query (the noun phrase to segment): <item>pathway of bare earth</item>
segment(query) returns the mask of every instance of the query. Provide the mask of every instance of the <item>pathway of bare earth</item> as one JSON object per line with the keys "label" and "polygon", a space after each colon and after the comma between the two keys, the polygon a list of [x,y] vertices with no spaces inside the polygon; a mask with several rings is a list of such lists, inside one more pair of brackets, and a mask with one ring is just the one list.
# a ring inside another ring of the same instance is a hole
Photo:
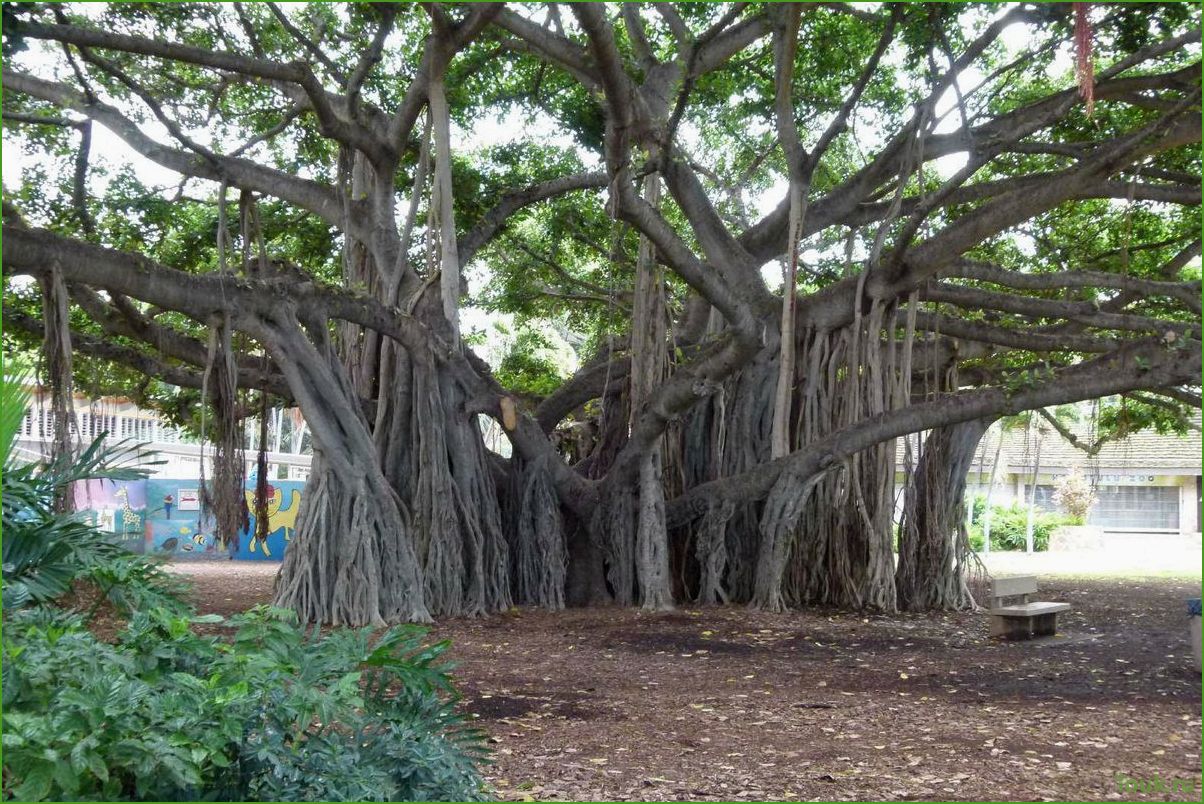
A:
{"label": "pathway of bare earth", "polygon": [[[994,555],[991,568],[1039,573],[1043,597],[1071,602],[1074,609],[1060,619],[1058,637],[1020,644],[989,640],[985,615],[964,613],[881,616],[820,609],[769,615],[735,607],[685,608],[659,614],[611,608],[574,609],[558,613],[525,609],[482,619],[449,619],[436,624],[432,636],[451,639],[462,706],[490,735],[496,761],[486,771],[500,798],[513,800],[838,799],[1129,800],[1132,780],[1182,784],[1164,797],[1196,801],[1201,775],[1201,676],[1191,669],[1184,599],[1200,594],[1198,561],[1194,577],[1123,576],[1082,559]],[[194,581],[194,596],[202,612],[231,613],[269,600],[276,567],[261,562],[176,565]]]}

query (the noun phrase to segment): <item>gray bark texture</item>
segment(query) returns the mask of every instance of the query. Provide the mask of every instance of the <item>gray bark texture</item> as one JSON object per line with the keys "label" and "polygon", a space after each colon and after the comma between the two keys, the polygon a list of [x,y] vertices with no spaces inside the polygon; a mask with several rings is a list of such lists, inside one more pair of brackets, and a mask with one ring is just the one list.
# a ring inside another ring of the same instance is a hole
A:
{"label": "gray bark texture", "polygon": [[[1083,111],[1075,88],[1018,99],[1009,77],[1048,51],[1033,51],[958,97],[958,109],[940,118],[937,101],[1017,23],[1058,41],[1055,17],[1016,3],[988,20],[932,17],[933,36],[956,21],[959,34],[907,94],[882,142],[863,155],[853,132],[920,27],[902,7],[731,5],[699,29],[659,5],[572,4],[573,35],[495,3],[451,7],[427,3],[373,13],[374,37],[319,36],[300,59],[290,38],[248,54],[109,29],[37,7],[5,16],[6,32],[88,57],[42,77],[5,63],[6,125],[55,125],[80,133],[68,223],[34,229],[9,200],[4,203],[3,273],[38,279],[44,307],[4,314],[11,331],[43,338],[61,452],[69,449],[72,352],[201,389],[215,453],[212,505],[227,536],[244,513],[240,414],[287,401],[301,409],[316,455],[274,598],[307,622],[358,625],[489,614],[520,604],[547,607],[607,603],[662,611],[680,603],[748,605],[770,611],[815,604],[883,611],[967,608],[964,476],[988,420],[1103,395],[1156,391],[1165,403],[1200,405],[1200,282],[1183,279],[1202,244],[1171,225],[1200,202],[1199,179],[1176,166],[1200,145],[1198,25],[1149,26],[1151,41],[1098,72],[1093,95],[1107,125],[1063,126]],[[503,386],[460,333],[460,303],[474,258],[488,261],[511,240],[535,263],[556,265],[575,290],[541,295],[631,309],[629,328],[608,317],[601,347],[555,392],[540,400]],[[531,185],[475,191],[472,171],[462,174],[451,120],[480,112],[451,81],[484,47],[525,63],[543,81],[580,90],[586,122],[565,127],[606,169],[533,176]],[[98,122],[144,158],[217,195],[219,271],[197,259],[175,267],[109,247],[88,192],[89,125]],[[1091,198],[1156,205],[1169,232],[1123,246],[1124,270],[1109,270],[1117,255],[1084,247],[1081,265],[1018,265],[995,246]],[[571,193],[586,195],[615,246],[592,249],[614,269],[635,265],[628,287],[580,278],[527,242],[522,214]],[[767,141],[711,157],[681,139],[709,80],[744,76],[750,60],[763,60]],[[211,101],[216,126],[250,138],[229,152],[200,144],[141,80],[180,69],[215,80],[186,90]],[[796,70],[810,55],[816,24],[854,27],[865,56],[829,98],[811,98]],[[267,204],[329,232],[340,281],[309,265],[317,249],[272,236]],[[267,131],[230,113],[227,88],[282,96],[281,122]],[[896,439],[921,445],[908,459],[897,570],[892,552]],[[744,194],[786,176],[789,186],[772,211],[756,220]],[[303,135],[328,161],[298,171],[268,153],[289,152]],[[405,54],[382,51],[402,21],[421,31]],[[934,181],[933,161],[966,153],[967,167]],[[487,450],[481,419],[509,440],[509,458]],[[761,269],[783,261],[783,290],[768,287]],[[226,226],[226,195],[238,191],[240,225]],[[802,255],[845,243],[844,263]],[[147,104],[167,135],[144,127],[135,103]],[[213,5],[214,23],[255,17]],[[674,36],[666,54],[650,32],[665,23]],[[94,50],[119,54],[100,77]],[[226,265],[241,250],[242,271]]]}
{"label": "gray bark texture", "polygon": [[972,607],[974,603],[965,581],[965,565],[971,559],[965,521],[965,479],[979,442],[989,426],[989,420],[975,419],[931,430],[924,440],[921,455],[914,471],[910,474],[905,491],[903,516],[900,524],[899,557],[896,579],[899,609],[915,611],[938,609],[958,610]]}

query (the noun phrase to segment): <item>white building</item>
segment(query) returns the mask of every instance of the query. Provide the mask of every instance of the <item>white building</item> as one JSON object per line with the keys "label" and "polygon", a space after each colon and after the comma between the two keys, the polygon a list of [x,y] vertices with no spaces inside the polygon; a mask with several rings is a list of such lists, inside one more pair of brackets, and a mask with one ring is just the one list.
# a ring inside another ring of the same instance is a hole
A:
{"label": "white building", "polygon": [[[1036,467],[1036,505],[1049,512],[1057,509],[1051,500],[1055,481],[1075,470],[1094,487],[1097,500],[1088,517],[1088,523],[1102,527],[1107,532],[1158,535],[1192,535],[1201,532],[1201,485],[1202,443],[1199,429],[1191,429],[1183,436],[1144,430],[1123,439],[1105,443],[1094,457],[1074,446],[1051,428],[1041,435],[1035,426],[1028,431],[1021,429],[1005,433],[996,483],[991,498],[993,505],[1027,501]],[[1001,431],[994,427],[983,439],[967,479],[967,496],[985,495]],[[1090,442],[1086,424],[1073,424],[1068,427],[1083,442]]]}
{"label": "white building", "polygon": [[[156,413],[139,408],[130,400],[120,397],[108,397],[92,400],[78,394],[74,399],[79,442],[86,445],[103,434],[109,444],[124,441],[140,445],[138,451],[146,460],[152,476],[186,479],[199,478],[203,454],[207,468],[212,458],[212,446],[200,442],[182,430],[167,423]],[[53,437],[53,416],[47,399],[35,389],[32,395],[33,402],[27,411],[15,445],[18,455],[29,460],[38,460],[45,457]],[[312,455],[307,452],[286,452],[277,450],[267,452],[270,479],[304,480],[308,477]],[[248,476],[255,468],[256,451],[248,448],[246,455]],[[149,466],[150,461],[161,461]]]}

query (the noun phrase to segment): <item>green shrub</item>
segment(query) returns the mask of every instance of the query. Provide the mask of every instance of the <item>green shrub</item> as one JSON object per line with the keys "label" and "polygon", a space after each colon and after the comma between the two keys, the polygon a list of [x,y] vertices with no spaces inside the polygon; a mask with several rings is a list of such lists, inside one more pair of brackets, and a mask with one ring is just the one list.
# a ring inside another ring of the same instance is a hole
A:
{"label": "green shrub", "polygon": [[77,581],[92,583],[119,609],[128,613],[138,608],[163,608],[181,614],[187,610],[181,600],[182,582],[162,569],[157,561],[131,553],[118,544],[111,535],[94,528],[80,516],[60,513],[58,502],[69,495],[75,482],[97,479],[112,481],[141,479],[148,471],[129,465],[139,455],[136,446],[124,444],[105,449],[102,435],[77,455],[60,457],[46,463],[18,463],[13,448],[16,432],[29,401],[25,375],[0,382],[0,404],[6,412],[0,423],[0,447],[3,451],[4,477],[0,521],[2,528],[3,608],[8,612],[29,604],[47,603],[63,597]]}
{"label": "green shrub", "polygon": [[[1016,501],[1008,506],[991,505],[991,550],[1026,550],[1026,538],[1027,506]],[[1055,529],[1065,523],[1065,519],[1062,515],[1042,511],[1038,509],[1034,513],[1033,538],[1035,551],[1043,551],[1048,549],[1050,536]],[[981,552],[983,545],[983,521],[984,517],[982,513],[973,520],[969,536],[971,548]]]}
{"label": "green shrub", "polygon": [[985,495],[975,495],[971,501],[971,523],[979,523],[986,509],[987,503],[987,499]]}
{"label": "green shrub", "polygon": [[[11,458],[13,435],[25,403],[19,382],[0,385],[0,449],[4,450],[3,525],[3,799],[8,800],[233,800],[237,801],[478,800],[486,795],[476,764],[485,759],[483,734],[466,726],[452,711],[454,694],[441,658],[447,643],[423,646],[423,629],[397,626],[375,639],[370,629],[304,633],[288,611],[262,607],[230,619],[231,639],[199,635],[193,625],[223,622],[218,616],[195,617],[182,599],[180,584],[153,559],[128,552],[79,518],[55,509],[74,481],[91,478],[129,479],[140,475],[96,441],[76,458],[40,465],[17,465]],[[91,615],[65,610],[64,598],[81,582],[89,582],[130,619],[111,644],[87,630]]]}
{"label": "green shrub", "polygon": [[452,711],[448,675],[439,663],[446,644],[422,646],[423,629],[410,626],[392,628],[374,641],[371,629],[342,629],[308,636],[292,622],[292,612],[262,607],[231,619],[234,635],[229,642],[197,635],[192,624],[219,622],[220,617],[188,618],[157,610],[137,613],[114,645],[100,641],[85,629],[82,617],[35,606],[13,615],[4,626],[4,796],[16,800],[233,800],[237,801],[480,800],[485,794],[475,763],[484,758],[482,734],[465,726]]}

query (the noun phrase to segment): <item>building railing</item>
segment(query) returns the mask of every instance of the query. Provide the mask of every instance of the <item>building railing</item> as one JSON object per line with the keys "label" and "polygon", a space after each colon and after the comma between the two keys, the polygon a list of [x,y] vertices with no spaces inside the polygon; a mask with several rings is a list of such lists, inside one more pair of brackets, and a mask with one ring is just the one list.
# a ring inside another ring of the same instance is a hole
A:
{"label": "building railing", "polygon": [[[154,418],[129,416],[118,414],[100,414],[76,411],[80,439],[89,443],[104,434],[106,440],[120,441],[129,440],[140,443],[165,444],[197,443],[197,440],[181,429]],[[18,437],[24,440],[48,442],[54,439],[54,426],[53,413],[48,407],[27,410]]]}
{"label": "building railing", "polygon": [[[156,458],[148,467],[152,475],[185,476],[199,476],[202,462],[211,462],[214,456],[214,446],[210,443],[204,443],[186,431],[138,409],[128,409],[123,412],[107,412],[104,407],[77,405],[74,410],[76,431],[71,439],[85,445],[102,436],[106,442],[125,442],[139,445],[138,454]],[[26,410],[14,447],[21,460],[36,461],[45,460],[50,451],[55,434],[53,411],[44,402],[34,404]],[[306,480],[309,474],[313,454],[269,451],[265,454],[271,479]],[[251,445],[256,441],[250,427],[247,432],[246,471],[250,477],[256,469],[257,450]]]}

